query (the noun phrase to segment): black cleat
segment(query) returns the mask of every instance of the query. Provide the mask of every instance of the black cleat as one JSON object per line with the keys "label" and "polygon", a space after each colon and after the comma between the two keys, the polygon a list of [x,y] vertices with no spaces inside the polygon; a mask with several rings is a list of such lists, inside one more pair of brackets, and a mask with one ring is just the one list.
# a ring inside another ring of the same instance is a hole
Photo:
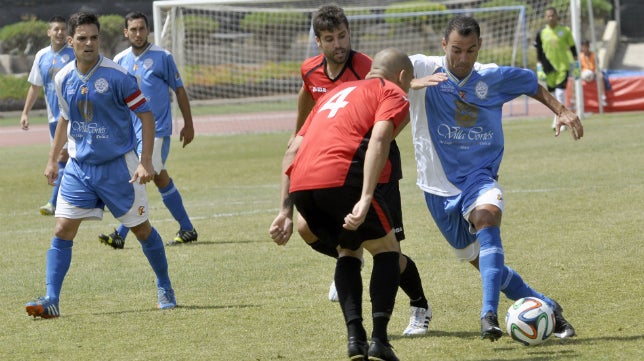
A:
{"label": "black cleat", "polygon": [[557,302],[553,300],[555,304],[554,313],[555,322],[554,333],[555,337],[562,338],[562,339],[572,337],[576,335],[575,329],[563,316],[563,309]]}
{"label": "black cleat", "polygon": [[184,244],[197,241],[198,235],[197,231],[194,229],[189,231],[185,230],[179,230],[173,240],[166,243],[167,246],[171,246]]}
{"label": "black cleat", "polygon": [[393,350],[392,346],[387,342],[383,342],[378,339],[373,338],[370,344],[368,351],[368,361],[399,361]]}
{"label": "black cleat", "polygon": [[101,234],[98,237],[100,242],[104,244],[108,245],[115,249],[123,249],[124,247],[124,240],[118,233],[115,228],[114,232],[110,233],[109,235]]}
{"label": "black cleat", "polygon": [[488,339],[493,342],[497,340],[501,337],[503,333],[499,326],[497,314],[493,313],[492,311],[488,311],[481,320],[481,339]]}
{"label": "black cleat", "polygon": [[348,355],[350,360],[355,361],[367,361],[367,357],[368,351],[369,346],[366,340],[360,340],[355,337],[349,337],[348,346]]}

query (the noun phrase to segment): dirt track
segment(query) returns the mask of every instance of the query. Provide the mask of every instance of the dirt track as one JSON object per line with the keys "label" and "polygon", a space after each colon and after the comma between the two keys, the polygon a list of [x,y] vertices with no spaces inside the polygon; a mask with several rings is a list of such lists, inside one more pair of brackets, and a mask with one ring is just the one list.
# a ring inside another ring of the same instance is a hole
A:
{"label": "dirt track", "polygon": [[[194,117],[193,121],[196,135],[212,135],[271,132],[285,131],[293,129],[296,113],[292,111],[283,111],[282,112],[248,113],[228,115],[204,116]],[[0,148],[24,145],[46,144],[49,142],[48,125],[32,125],[28,131],[23,131],[17,123],[15,127],[0,127]],[[527,117],[550,116],[550,112],[546,107],[531,99],[528,100],[528,111],[525,110],[526,104],[525,99],[520,98],[504,106],[504,117]],[[178,134],[178,128],[174,132]]]}

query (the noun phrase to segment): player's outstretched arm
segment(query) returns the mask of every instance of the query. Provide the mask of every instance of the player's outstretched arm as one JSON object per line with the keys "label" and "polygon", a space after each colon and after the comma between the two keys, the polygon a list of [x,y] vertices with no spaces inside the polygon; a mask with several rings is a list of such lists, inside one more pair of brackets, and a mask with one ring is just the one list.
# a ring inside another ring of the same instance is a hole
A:
{"label": "player's outstretched arm", "polygon": [[315,101],[311,95],[303,86],[298,93],[297,112],[296,122],[293,134],[289,140],[289,146],[297,134],[304,124],[308,116],[315,105]]}
{"label": "player's outstretched arm", "polygon": [[29,130],[29,115],[28,115],[36,101],[42,87],[37,86],[32,84],[29,89],[25,101],[24,107],[21,116],[20,123],[22,130]]}
{"label": "player's outstretched arm", "polygon": [[283,156],[282,166],[280,198],[281,201],[279,213],[269,227],[269,235],[277,245],[285,245],[290,238],[293,232],[293,222],[294,206],[289,195],[290,181],[289,176],[285,173],[291,165],[296,155],[303,138],[302,136],[296,136],[290,143],[288,148]]}
{"label": "player's outstretched arm", "polygon": [[177,98],[177,102],[183,118],[184,124],[179,134],[183,149],[184,148],[193,141],[195,132],[194,131],[193,120],[192,118],[190,105],[188,97],[184,87],[178,87],[175,93]]}
{"label": "player's outstretched arm", "polygon": [[154,175],[154,169],[152,163],[152,156],[155,133],[155,124],[154,117],[151,111],[136,114],[141,121],[142,127],[142,150],[140,156],[140,162],[129,183],[133,183],[137,181],[141,184],[147,183],[153,179]]}
{"label": "player's outstretched arm", "polygon": [[570,130],[571,135],[573,139],[577,140],[583,137],[583,126],[578,116],[554,98],[543,86],[539,85],[536,95],[531,95],[531,97],[537,100],[546,106],[557,116],[557,120],[555,128],[555,136],[559,136],[561,126],[563,125],[567,126]]}
{"label": "player's outstretched arm", "polygon": [[388,158],[390,146],[393,139],[394,129],[393,122],[385,120],[375,122],[365,155],[364,168],[364,173],[361,197],[354,207],[351,213],[345,216],[344,221],[343,228],[350,230],[355,230],[364,223],[368,211],[381,173]]}
{"label": "player's outstretched arm", "polygon": [[60,116],[55,132],[53,140],[51,144],[47,163],[44,174],[46,176],[48,184],[54,186],[55,182],[58,177],[59,168],[58,165],[58,157],[67,140],[67,130],[68,120]]}
{"label": "player's outstretched arm", "polygon": [[447,80],[447,75],[444,73],[436,73],[431,75],[419,78],[412,79],[411,84],[411,89],[418,90],[430,86],[435,86],[444,81]]}

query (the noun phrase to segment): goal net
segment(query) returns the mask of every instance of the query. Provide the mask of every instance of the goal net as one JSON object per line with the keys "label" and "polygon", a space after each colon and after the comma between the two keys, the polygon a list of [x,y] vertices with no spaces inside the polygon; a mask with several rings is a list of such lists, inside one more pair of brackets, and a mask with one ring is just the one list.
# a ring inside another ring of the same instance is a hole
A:
{"label": "goal net", "polygon": [[[321,5],[321,1],[155,1],[153,5],[155,42],[173,53],[191,101],[224,102],[276,99],[292,101],[302,84],[299,69],[303,60],[318,53],[311,27],[311,15]],[[528,55],[535,52],[528,45],[528,34],[532,32],[528,18],[534,11],[525,5],[505,6],[481,6],[476,9],[464,7],[463,3],[454,6],[433,2],[362,1],[339,1],[348,17],[352,33],[352,48],[373,57],[380,50],[387,47],[396,47],[410,54],[421,53],[432,55],[443,55],[441,44],[444,28],[449,18],[457,14],[473,15],[481,25],[483,44],[479,57],[480,62],[494,62],[500,65],[528,66]]]}

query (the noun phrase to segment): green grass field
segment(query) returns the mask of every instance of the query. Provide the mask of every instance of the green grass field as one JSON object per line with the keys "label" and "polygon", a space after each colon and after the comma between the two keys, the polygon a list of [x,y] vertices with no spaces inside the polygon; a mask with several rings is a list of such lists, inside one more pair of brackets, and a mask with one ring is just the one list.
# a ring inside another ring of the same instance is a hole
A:
{"label": "green grass field", "polygon": [[[47,200],[50,190],[42,175],[48,146],[0,147],[0,216],[4,223],[0,259],[0,360],[346,360],[346,335],[339,306],[326,299],[334,268],[333,261],[310,250],[296,235],[285,248],[272,244],[267,229],[277,211],[280,164],[288,133],[224,136],[200,136],[185,150],[175,141],[168,166],[200,235],[197,244],[167,248],[170,270],[180,307],[169,311],[156,311],[156,291],[153,274],[131,234],[124,250],[115,251],[99,243],[96,235],[118,225],[108,212],[102,222],[84,222],[75,241],[73,261],[62,291],[61,318],[50,320],[28,318],[23,304],[44,293],[45,259],[54,227],[54,218],[40,216],[37,208]],[[459,263],[433,225],[415,181],[415,167],[408,128],[399,137],[406,177],[401,184],[407,237],[402,250],[416,261],[434,312],[428,336],[410,339],[399,336],[408,321],[408,298],[400,291],[390,325],[391,342],[401,360],[543,361],[548,360],[644,360],[644,308],[642,223],[644,198],[644,113],[592,116],[585,121],[586,136],[575,143],[567,132],[555,139],[549,130],[550,119],[510,120],[505,125],[506,152],[499,179],[505,189],[506,209],[502,228],[507,263],[521,273],[526,282],[562,303],[566,316],[575,326],[579,336],[569,340],[551,339],[539,347],[527,348],[505,336],[496,344],[479,340],[480,280],[472,266]],[[178,229],[153,186],[148,186],[153,224],[167,241]],[[366,328],[371,329],[367,288],[372,262],[367,256],[363,272]],[[512,303],[502,297],[500,314]]]}

